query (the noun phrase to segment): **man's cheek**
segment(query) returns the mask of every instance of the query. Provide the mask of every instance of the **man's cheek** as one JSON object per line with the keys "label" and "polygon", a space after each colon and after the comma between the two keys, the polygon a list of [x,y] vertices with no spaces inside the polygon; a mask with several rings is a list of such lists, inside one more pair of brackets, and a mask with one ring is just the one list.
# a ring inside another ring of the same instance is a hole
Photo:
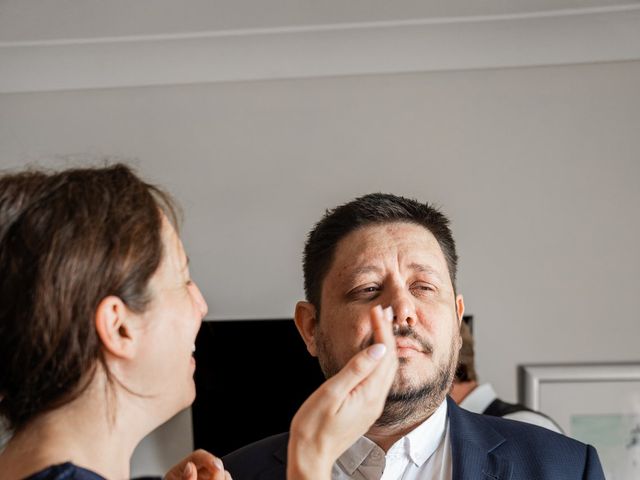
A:
{"label": "man's cheek", "polygon": [[352,327],[351,333],[353,337],[358,339],[361,341],[370,337],[372,337],[371,323],[369,319],[360,319],[359,321],[355,322]]}

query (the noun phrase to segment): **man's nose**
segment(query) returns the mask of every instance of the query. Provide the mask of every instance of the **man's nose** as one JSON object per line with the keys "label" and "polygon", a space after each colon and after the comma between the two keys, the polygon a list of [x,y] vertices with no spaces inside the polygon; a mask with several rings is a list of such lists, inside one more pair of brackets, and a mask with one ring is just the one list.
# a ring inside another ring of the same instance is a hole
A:
{"label": "man's nose", "polygon": [[413,327],[417,322],[417,316],[413,296],[412,298],[411,293],[399,288],[394,290],[392,297],[389,303],[392,307],[394,313],[393,322],[399,326],[408,325],[406,326]]}

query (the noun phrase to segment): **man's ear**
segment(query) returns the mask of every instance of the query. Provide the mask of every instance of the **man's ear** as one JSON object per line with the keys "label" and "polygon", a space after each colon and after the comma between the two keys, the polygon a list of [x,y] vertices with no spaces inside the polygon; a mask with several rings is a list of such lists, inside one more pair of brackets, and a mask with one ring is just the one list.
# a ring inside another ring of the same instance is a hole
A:
{"label": "man's ear", "polygon": [[314,305],[305,301],[301,301],[296,304],[294,319],[295,324],[306,345],[308,351],[312,356],[317,357],[317,352],[315,338],[317,322],[316,315],[316,309]]}
{"label": "man's ear", "polygon": [[463,297],[462,295],[457,295],[456,300],[456,310],[458,322],[458,327],[462,326],[461,325],[462,319],[463,318],[465,309]]}
{"label": "man's ear", "polygon": [[96,310],[95,317],[95,325],[97,333],[106,351],[116,357],[124,359],[129,359],[133,357],[135,352],[135,344],[131,322],[133,314],[119,297],[115,296],[108,296],[101,301]]}
{"label": "man's ear", "polygon": [[463,341],[460,333],[460,329],[463,319],[465,309],[464,304],[463,295],[457,295],[456,300],[456,307],[457,321],[458,319],[457,326],[457,346],[458,352],[462,347]]}

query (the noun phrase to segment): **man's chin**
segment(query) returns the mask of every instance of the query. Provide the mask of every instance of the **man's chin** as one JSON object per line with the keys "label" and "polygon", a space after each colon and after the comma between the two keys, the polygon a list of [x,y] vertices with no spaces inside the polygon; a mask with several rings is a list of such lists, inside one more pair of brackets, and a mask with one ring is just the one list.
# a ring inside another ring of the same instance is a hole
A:
{"label": "man's chin", "polygon": [[428,378],[416,379],[415,375],[411,375],[408,369],[400,368],[398,372],[387,399],[382,416],[375,422],[378,427],[406,424],[415,421],[421,421],[428,417],[445,399],[453,378],[453,370],[441,368],[437,373]]}
{"label": "man's chin", "polygon": [[402,385],[398,386],[394,385],[391,389],[387,397],[387,402],[411,402],[422,399],[434,394],[438,388],[432,383],[427,383],[419,386],[409,385]]}
{"label": "man's chin", "polygon": [[408,366],[403,367],[401,362],[390,391],[390,396],[410,396],[417,395],[419,392],[432,391],[440,385],[442,380],[438,375],[430,372],[426,379],[423,374],[429,369],[425,368],[422,369],[422,379],[414,367],[408,368]]}

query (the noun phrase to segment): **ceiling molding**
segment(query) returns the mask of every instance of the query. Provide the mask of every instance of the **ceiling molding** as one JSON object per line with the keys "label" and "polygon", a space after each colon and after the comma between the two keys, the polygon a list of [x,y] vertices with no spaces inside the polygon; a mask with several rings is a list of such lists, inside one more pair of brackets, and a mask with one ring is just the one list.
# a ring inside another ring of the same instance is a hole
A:
{"label": "ceiling molding", "polygon": [[640,60],[640,4],[611,7],[476,17],[439,18],[420,20],[208,32],[186,34],[0,43],[0,93],[8,93],[147,86],[371,74],[378,74],[553,65],[632,60]]}

